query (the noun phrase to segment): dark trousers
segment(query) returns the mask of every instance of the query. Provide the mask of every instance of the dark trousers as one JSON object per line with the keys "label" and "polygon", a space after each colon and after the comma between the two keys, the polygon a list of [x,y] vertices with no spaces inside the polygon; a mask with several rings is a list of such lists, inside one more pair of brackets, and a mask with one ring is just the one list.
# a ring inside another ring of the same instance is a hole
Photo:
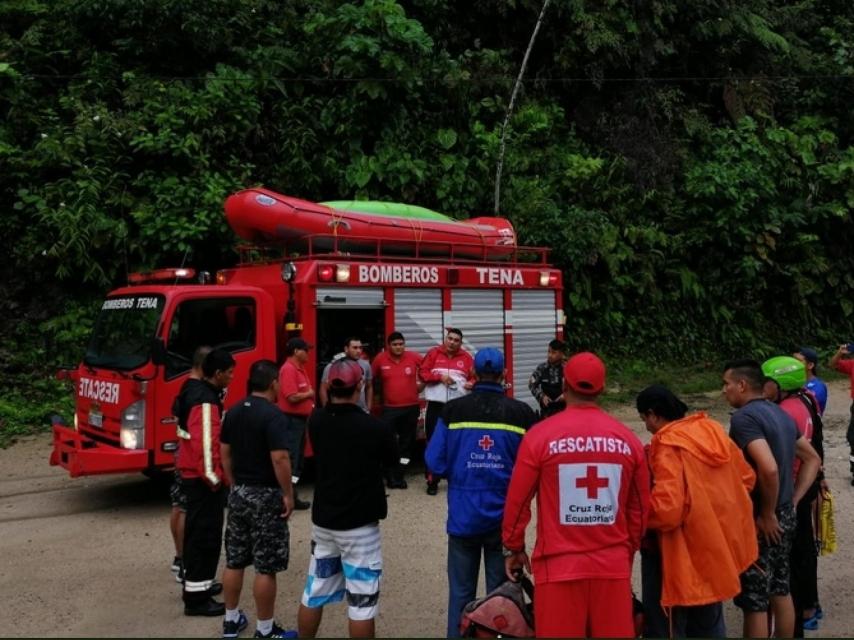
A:
{"label": "dark trousers", "polygon": [[466,604],[475,599],[481,560],[483,554],[486,583],[486,593],[491,592],[506,581],[500,529],[488,533],[467,537],[449,535],[447,563],[449,586],[447,637],[451,638],[460,637],[459,626],[462,611]]}
{"label": "dark trousers", "polygon": [[[425,421],[426,440],[429,443],[445,405],[443,402],[428,401],[426,406]],[[439,479],[434,477],[432,473],[430,473],[425,464],[425,473],[428,483],[438,483]]]}
{"label": "dark trousers", "polygon": [[300,478],[302,471],[304,458],[305,436],[307,417],[294,414],[286,414],[288,424],[287,427],[287,443],[290,459],[292,476],[296,478]]}
{"label": "dark trousers", "polygon": [[412,456],[416,438],[417,423],[420,409],[418,405],[401,407],[384,407],[382,411],[382,419],[390,425],[397,437],[400,462],[398,469],[409,464]]}
{"label": "dark trousers", "polygon": [[680,606],[672,607],[669,619],[661,605],[662,577],[661,554],[653,550],[642,550],[642,595],[644,614],[643,638],[725,638],[726,634],[722,603],[713,603],[705,605],[685,607]]}
{"label": "dark trousers", "polygon": [[798,505],[796,512],[796,526],[790,558],[790,568],[791,572],[790,587],[795,609],[795,630],[794,637],[804,637],[803,620],[803,610],[814,607],[818,600],[817,577],[817,551],[813,525],[813,513],[815,505],[815,501],[802,500]]}
{"label": "dark trousers", "polygon": [[850,412],[851,414],[846,436],[846,438],[850,448],[849,461],[850,471],[854,477],[854,403],[852,403]]}
{"label": "dark trousers", "polygon": [[549,405],[545,406],[540,405],[540,415],[541,419],[546,418],[558,413],[566,408],[566,402],[561,398],[551,401]]}
{"label": "dark trousers", "polygon": [[183,486],[187,500],[183,558],[184,576],[183,601],[189,605],[204,603],[210,596],[210,586],[215,577],[221,551],[224,514],[224,499],[227,492],[223,489],[213,490],[202,479],[183,479]]}

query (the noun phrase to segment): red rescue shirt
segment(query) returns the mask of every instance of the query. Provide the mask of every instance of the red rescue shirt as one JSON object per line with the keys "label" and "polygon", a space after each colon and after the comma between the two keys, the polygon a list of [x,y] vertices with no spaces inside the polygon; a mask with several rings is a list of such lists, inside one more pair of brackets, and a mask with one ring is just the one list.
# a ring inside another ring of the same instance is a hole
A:
{"label": "red rescue shirt", "polygon": [[[780,407],[794,420],[800,435],[810,441],[812,437],[814,428],[812,418],[810,412],[801,400],[796,397],[790,396],[780,402]],[[795,456],[793,467],[795,477],[797,476],[801,464],[801,460]]]}
{"label": "red rescue shirt", "polygon": [[850,394],[853,399],[854,397],[854,359],[847,359],[843,360],[839,360],[835,367],[837,371],[849,375],[851,387]]}
{"label": "red rescue shirt", "polygon": [[285,413],[303,416],[309,416],[314,406],[314,398],[307,398],[296,403],[290,402],[287,397],[294,394],[306,392],[311,386],[310,382],[304,369],[288,359],[282,366],[279,373],[279,392],[278,405]]}
{"label": "red rescue shirt", "polygon": [[531,517],[530,498],[537,496],[537,539],[531,559],[536,583],[598,578],[630,578],[633,554],[639,548],[649,505],[649,473],[642,444],[630,429],[594,405],[574,405],[536,425],[523,439],[513,471],[504,512],[502,538],[506,548],[519,551],[525,547],[525,529]]}
{"label": "red rescue shirt", "polygon": [[372,372],[374,380],[380,383],[382,388],[383,405],[387,407],[403,407],[417,405],[419,401],[417,385],[418,381],[418,369],[422,359],[419,353],[405,350],[399,359],[395,359],[387,349],[376,356],[372,365]]}

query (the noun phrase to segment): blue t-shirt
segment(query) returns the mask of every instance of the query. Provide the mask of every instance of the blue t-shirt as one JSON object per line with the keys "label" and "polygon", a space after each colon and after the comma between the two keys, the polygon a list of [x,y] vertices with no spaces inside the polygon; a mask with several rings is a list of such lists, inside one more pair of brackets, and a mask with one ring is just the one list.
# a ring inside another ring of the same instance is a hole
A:
{"label": "blue t-shirt", "polygon": [[826,384],[820,379],[816,377],[811,379],[806,383],[805,388],[814,394],[818,403],[820,414],[824,414],[828,397],[828,392]]}
{"label": "blue t-shirt", "polygon": [[[795,443],[800,435],[793,419],[777,405],[764,399],[756,399],[750,401],[732,415],[730,423],[730,437],[741,448],[748,463],[756,470],[756,464],[747,451],[748,444],[758,439],[766,440],[777,464],[779,486],[776,510],[791,506],[794,487],[793,468],[795,456]],[[754,512],[759,513],[760,494],[758,482],[751,495],[754,503]]]}

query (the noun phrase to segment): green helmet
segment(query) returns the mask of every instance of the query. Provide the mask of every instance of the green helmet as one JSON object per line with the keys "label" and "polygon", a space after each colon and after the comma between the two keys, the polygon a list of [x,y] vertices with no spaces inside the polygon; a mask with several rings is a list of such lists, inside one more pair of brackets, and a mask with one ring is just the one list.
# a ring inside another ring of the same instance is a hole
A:
{"label": "green helmet", "polygon": [[769,359],[762,364],[762,371],[765,376],[772,379],[777,382],[782,391],[795,391],[802,388],[806,384],[807,378],[805,364],[796,358],[789,356],[778,356]]}

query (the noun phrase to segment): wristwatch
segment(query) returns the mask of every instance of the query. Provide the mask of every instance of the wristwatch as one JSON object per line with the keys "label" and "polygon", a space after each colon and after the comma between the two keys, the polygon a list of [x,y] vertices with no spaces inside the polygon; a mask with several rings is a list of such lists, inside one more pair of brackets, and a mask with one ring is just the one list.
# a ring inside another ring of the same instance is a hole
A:
{"label": "wristwatch", "polygon": [[512,550],[502,546],[502,556],[505,558],[511,557],[523,551],[524,550],[516,551]]}

